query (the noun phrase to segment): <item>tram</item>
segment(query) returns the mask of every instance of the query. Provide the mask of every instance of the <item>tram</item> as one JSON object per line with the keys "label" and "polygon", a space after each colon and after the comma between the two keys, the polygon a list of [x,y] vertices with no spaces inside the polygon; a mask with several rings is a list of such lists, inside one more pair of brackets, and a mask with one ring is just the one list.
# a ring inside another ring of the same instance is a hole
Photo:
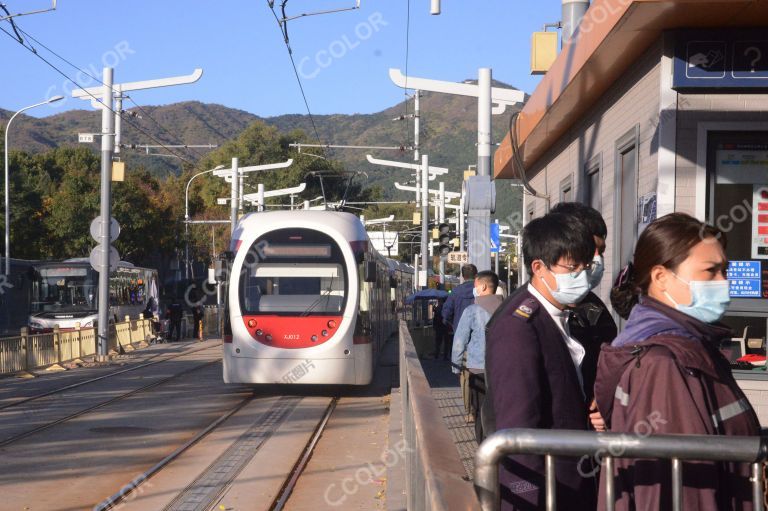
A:
{"label": "tram", "polygon": [[252,213],[242,219],[234,232],[230,254],[226,319],[223,350],[223,375],[225,383],[282,384],[338,384],[365,385],[371,382],[378,355],[385,342],[396,329],[395,312],[403,297],[401,289],[411,289],[413,269],[384,258],[373,247],[359,218],[349,213],[301,210]]}
{"label": "tram", "polygon": [[[99,274],[91,266],[88,258],[74,258],[58,262],[46,262],[35,264],[32,269],[32,290],[31,313],[27,321],[31,331],[37,333],[51,331],[56,325],[62,330],[75,328],[77,324],[84,328],[93,326],[98,316],[98,290]],[[128,262],[122,260],[110,275],[110,318],[123,319],[126,315],[135,318],[145,309],[149,297],[153,297],[157,305],[157,270],[137,267]]]}

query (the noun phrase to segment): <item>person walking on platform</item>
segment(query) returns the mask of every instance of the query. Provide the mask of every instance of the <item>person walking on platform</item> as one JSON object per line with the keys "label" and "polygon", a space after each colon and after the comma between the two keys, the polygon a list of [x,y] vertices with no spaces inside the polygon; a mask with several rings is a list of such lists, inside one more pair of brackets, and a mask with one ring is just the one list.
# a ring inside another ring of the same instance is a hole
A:
{"label": "person walking on platform", "polygon": [[449,327],[444,323],[443,316],[443,301],[438,301],[438,303],[434,305],[433,312],[433,327],[435,339],[435,348],[433,354],[433,358],[438,359],[442,350],[444,360],[448,358],[449,343],[450,339]]}
{"label": "person walking on platform", "polygon": [[[499,283],[498,277],[494,272],[488,271],[478,272],[474,282],[475,304],[469,306],[464,311],[454,334],[451,360],[453,373],[457,374],[461,371],[468,373],[467,377],[469,392],[469,409],[474,419],[476,440],[478,444],[482,442],[484,433],[481,410],[485,394],[485,381],[484,377],[485,357],[485,329],[487,321],[502,302],[502,296],[495,293]],[[466,363],[463,362],[466,354]]]}
{"label": "person walking on platform", "polygon": [[453,289],[446,300],[443,310],[443,321],[447,325],[455,332],[462,314],[467,307],[473,304],[475,298],[473,293],[474,287],[474,280],[477,273],[477,267],[473,264],[467,264],[462,267],[461,272],[463,283]]}
{"label": "person walking on platform", "polygon": [[[169,320],[169,326],[168,339],[169,341],[173,340],[177,342],[180,340],[181,334],[181,322],[183,315],[183,306],[181,302],[178,298],[174,297],[172,301],[168,306],[166,313],[166,316]],[[175,338],[173,337],[175,332]]]}
{"label": "person walking on platform", "polygon": [[[491,400],[496,429],[521,428],[586,430],[589,426],[588,412],[589,406],[583,385],[582,366],[586,350],[569,332],[567,306],[579,303],[589,292],[589,274],[595,251],[595,242],[589,229],[574,216],[550,213],[527,223],[523,233],[523,256],[531,280],[525,287],[514,294],[496,311],[486,330],[485,376],[490,391],[485,400]],[[515,455],[503,459],[500,474],[501,510],[541,510],[545,503],[545,470],[543,457],[534,455]],[[583,477],[576,459],[558,458],[555,468],[556,497],[558,502],[566,503],[569,511],[594,510],[596,505],[596,489],[594,479]]]}
{"label": "person walking on platform", "polygon": [[[610,431],[638,434],[638,425],[643,423],[643,434],[729,435],[760,436],[760,425],[754,410],[733,377],[729,362],[719,350],[721,341],[733,337],[731,330],[719,323],[729,303],[729,284],[725,276],[728,265],[725,233],[682,212],[660,217],[644,230],[636,245],[633,264],[625,268],[611,294],[613,308],[628,321],[624,329],[611,345],[603,348],[600,356],[595,389],[598,407],[607,421]],[[752,510],[750,472],[748,463],[683,462],[683,510]],[[605,479],[613,476],[615,484],[615,510],[672,509],[671,469],[669,461],[616,459],[613,474],[601,474],[600,509],[605,509]]]}

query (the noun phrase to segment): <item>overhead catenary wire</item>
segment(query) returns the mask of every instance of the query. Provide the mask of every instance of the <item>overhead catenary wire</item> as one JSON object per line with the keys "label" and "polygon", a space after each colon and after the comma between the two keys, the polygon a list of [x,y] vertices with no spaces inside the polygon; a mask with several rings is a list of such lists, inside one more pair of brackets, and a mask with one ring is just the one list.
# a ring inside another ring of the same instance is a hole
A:
{"label": "overhead catenary wire", "polygon": [[[309,105],[303,85],[294,60],[287,29],[287,21],[281,21],[281,19],[275,11],[274,6],[274,1],[268,1],[268,5],[277,23],[283,37],[284,41],[293,70],[306,108],[316,139],[320,142],[322,142],[312,113]],[[283,15],[283,20],[285,17],[285,8],[288,0],[283,0],[281,7]]]}
{"label": "overhead catenary wire", "polygon": [[[103,86],[104,84],[101,79],[78,66],[62,55],[51,48],[28,32],[20,28],[19,31],[38,45],[77,71],[82,73]],[[163,130],[173,136],[173,132],[161,124],[153,117],[131,97],[128,94],[123,96],[128,100],[147,117]],[[203,156],[195,151],[191,151],[197,159]],[[215,129],[213,130],[225,140],[228,139]],[[113,86],[112,89],[114,93],[118,92]],[[121,117],[124,112],[120,112]]]}
{"label": "overhead catenary wire", "polygon": [[[86,92],[94,101],[101,102],[110,111],[115,114],[120,116],[124,121],[160,145],[174,155],[189,165],[194,166],[194,163],[183,156],[167,148],[166,145],[151,133],[132,121],[129,117],[122,116],[122,112],[118,113],[106,101],[102,102],[98,97],[89,92],[74,79],[69,76],[53,63],[41,55],[36,49],[29,46],[24,42],[18,39],[4,28],[0,27],[0,30],[35,56],[46,64],[64,78]],[[52,53],[80,71],[87,73],[46,47]],[[19,28],[20,32],[28,36],[28,33]]]}

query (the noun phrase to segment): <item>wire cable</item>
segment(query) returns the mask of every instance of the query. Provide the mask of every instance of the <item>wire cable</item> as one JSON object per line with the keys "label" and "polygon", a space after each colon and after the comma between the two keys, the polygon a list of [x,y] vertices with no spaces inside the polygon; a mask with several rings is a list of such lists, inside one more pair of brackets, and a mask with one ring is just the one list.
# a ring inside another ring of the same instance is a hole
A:
{"label": "wire cable", "polygon": [[[293,69],[308,115],[316,138],[320,144],[323,141],[319,135],[316,124],[307,99],[304,88],[293,57],[287,30],[287,22],[281,22],[281,21],[274,9],[274,2],[267,1],[273,15],[280,29]],[[283,0],[281,7],[283,14],[288,0]]]}
{"label": "wire cable", "polygon": [[[166,150],[186,163],[194,167],[194,163],[170,149],[161,141],[151,133],[132,121],[130,118],[123,116],[122,112],[118,113],[109,105],[93,94],[89,92],[76,81],[43,56],[35,49],[29,46],[0,26],[0,30],[12,39],[38,58],[68,81],[84,91],[94,100],[103,104],[103,106],[115,114],[120,116],[122,120],[154,141]],[[20,33],[28,34],[19,28]],[[62,58],[71,65],[78,69],[76,66]],[[54,51],[50,52],[60,58]],[[99,79],[98,81],[103,84]]]}

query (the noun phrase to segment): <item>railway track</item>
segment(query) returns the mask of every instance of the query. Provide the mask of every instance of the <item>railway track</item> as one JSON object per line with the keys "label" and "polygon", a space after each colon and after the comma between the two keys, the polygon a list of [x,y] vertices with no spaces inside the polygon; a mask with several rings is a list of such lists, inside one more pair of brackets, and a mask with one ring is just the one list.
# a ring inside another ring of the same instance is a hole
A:
{"label": "railway track", "polygon": [[[200,370],[220,362],[219,358],[202,362],[184,370],[169,376],[154,381],[150,383],[136,388],[107,400],[101,401],[41,425],[17,434],[12,435],[6,438],[0,439],[0,448],[6,447],[28,437],[62,424],[107,406],[126,399],[130,397],[167,383],[192,372]],[[196,353],[205,349],[201,349],[191,353]],[[187,351],[186,355],[192,354]],[[47,393],[48,396],[53,393]]]}
{"label": "railway track", "polygon": [[[195,350],[186,351],[170,356],[155,355],[147,361],[136,366],[123,369],[104,375],[79,382],[31,396],[19,399],[10,403],[0,406],[0,411],[4,410],[39,399],[77,388],[89,384],[158,364],[171,360],[192,354],[207,350],[216,349],[220,349],[219,345],[205,347]],[[157,360],[154,360],[159,357],[164,357]]]}
{"label": "railway track", "polygon": [[[176,511],[192,509],[201,510],[217,509],[217,505],[246,466],[287,420],[303,399],[297,396],[283,396],[278,399],[242,432],[240,436],[174,497],[172,501],[163,507],[163,511]],[[251,395],[242,400],[161,461],[120,488],[117,492],[95,506],[93,511],[104,511],[115,508],[131,497],[134,492],[140,493],[141,486],[164,470],[253,401],[257,396]],[[298,457],[284,478],[279,490],[271,503],[264,503],[266,509],[273,511],[283,511],[329,421],[338,401],[338,397],[332,397],[322,415],[315,425],[311,435],[302,448]]]}

